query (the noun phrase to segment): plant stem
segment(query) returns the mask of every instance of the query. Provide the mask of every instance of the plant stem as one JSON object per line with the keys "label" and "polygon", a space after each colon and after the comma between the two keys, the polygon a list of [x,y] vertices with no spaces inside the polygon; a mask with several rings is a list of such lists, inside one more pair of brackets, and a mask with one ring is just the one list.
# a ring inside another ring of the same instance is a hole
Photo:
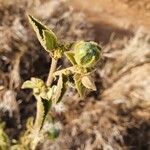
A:
{"label": "plant stem", "polygon": [[57,60],[53,58],[52,59],[52,60],[49,72],[47,80],[46,85],[50,87],[52,83],[53,79],[53,74],[56,69],[57,64]]}
{"label": "plant stem", "polygon": [[[44,108],[41,97],[40,97],[36,95],[33,95],[36,97],[37,101],[37,105],[36,116],[34,124],[35,134],[36,132],[39,133],[43,122],[44,112]],[[46,85],[50,87],[52,83],[53,79],[53,73],[55,72],[57,65],[57,60],[53,58],[52,59],[52,60],[48,76],[46,83]],[[36,146],[39,141],[38,142],[38,138],[34,138],[32,142],[33,142],[33,148],[31,149],[35,149]]]}
{"label": "plant stem", "polygon": [[[34,126],[36,129],[40,130],[42,124],[44,112],[44,109],[42,101],[40,97],[36,96],[35,96],[37,100],[37,108],[35,121]],[[47,86],[51,86],[53,79],[53,74],[56,69],[57,64],[57,60],[53,58],[52,59],[52,60],[48,76],[46,84]]]}
{"label": "plant stem", "polygon": [[36,116],[34,124],[34,130],[32,130],[31,134],[35,135],[34,136],[31,140],[30,142],[31,144],[31,150],[35,150],[37,145],[39,142],[39,138],[38,138],[40,130],[42,125],[44,113],[44,106],[43,106],[41,97],[34,95],[37,101],[37,105]]}
{"label": "plant stem", "polygon": [[41,98],[40,97],[36,97],[37,101],[37,108],[35,121],[34,125],[35,129],[40,130],[42,124],[44,112],[44,109]]}

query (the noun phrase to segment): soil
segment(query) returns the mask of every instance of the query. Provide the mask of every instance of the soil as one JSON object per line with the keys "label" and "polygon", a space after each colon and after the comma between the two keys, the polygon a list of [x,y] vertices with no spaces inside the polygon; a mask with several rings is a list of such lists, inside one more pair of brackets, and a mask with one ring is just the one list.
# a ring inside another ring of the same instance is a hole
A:
{"label": "soil", "polygon": [[100,23],[102,21],[111,24],[115,26],[127,30],[125,29],[131,30],[135,30],[140,27],[142,26],[145,29],[149,30],[150,24],[150,19],[149,21],[150,13],[150,1],[148,0],[104,0],[106,1],[100,0],[87,0],[86,3],[84,1],[76,0],[71,0],[70,3],[76,10],[80,10],[86,13],[88,17],[86,18],[94,22]]}
{"label": "soil", "polygon": [[[97,66],[97,70],[94,75],[95,82],[98,90],[95,92],[89,92],[86,98],[80,98],[76,92],[69,88],[63,100],[66,107],[66,111],[55,115],[56,120],[62,124],[62,130],[58,138],[54,141],[47,139],[39,145],[38,149],[47,150],[150,150],[150,95],[149,91],[150,87],[150,37],[148,32],[150,25],[150,18],[149,0],[104,0],[88,0],[84,1],[76,0],[67,1],[61,0],[56,1],[40,0],[30,1],[26,0],[20,1],[0,1],[0,69],[0,119],[6,123],[5,131],[11,139],[18,139],[21,133],[25,128],[26,119],[31,116],[35,116],[36,105],[35,100],[30,90],[21,90],[20,88],[23,82],[31,77],[39,77],[45,80],[48,73],[49,67],[51,61],[48,56],[39,43],[32,29],[27,20],[26,11],[33,15],[55,31],[62,42],[68,41],[85,40],[87,41],[92,40],[101,44],[103,48],[103,57],[101,61]],[[68,66],[68,61],[58,61],[58,66]]]}

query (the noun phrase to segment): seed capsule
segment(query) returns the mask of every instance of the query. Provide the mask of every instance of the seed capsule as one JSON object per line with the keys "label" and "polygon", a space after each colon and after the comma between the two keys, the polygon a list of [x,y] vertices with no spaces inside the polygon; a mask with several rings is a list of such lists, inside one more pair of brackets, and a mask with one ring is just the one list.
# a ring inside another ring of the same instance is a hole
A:
{"label": "seed capsule", "polygon": [[74,54],[75,54],[74,56],[76,63],[80,66],[87,68],[94,66],[98,61],[100,59],[100,55],[101,49],[98,45],[97,43],[93,42],[88,42],[80,41],[82,42],[77,42],[79,43],[75,44],[74,49]]}

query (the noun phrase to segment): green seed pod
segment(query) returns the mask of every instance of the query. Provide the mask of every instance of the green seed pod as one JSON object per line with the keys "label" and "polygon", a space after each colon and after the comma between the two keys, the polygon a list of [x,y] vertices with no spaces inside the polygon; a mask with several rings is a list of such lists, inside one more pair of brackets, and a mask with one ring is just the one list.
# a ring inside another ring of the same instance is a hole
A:
{"label": "green seed pod", "polygon": [[100,59],[100,55],[101,49],[98,45],[97,43],[93,42],[86,42],[83,41],[76,43],[74,47],[74,56],[76,63],[80,66],[87,68],[94,66],[98,61]]}

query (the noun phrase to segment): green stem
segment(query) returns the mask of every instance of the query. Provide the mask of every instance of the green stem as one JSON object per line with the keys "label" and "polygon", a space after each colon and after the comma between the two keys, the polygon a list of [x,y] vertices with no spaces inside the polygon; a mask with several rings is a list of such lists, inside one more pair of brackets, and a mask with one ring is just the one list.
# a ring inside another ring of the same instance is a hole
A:
{"label": "green stem", "polygon": [[52,60],[49,72],[47,80],[46,85],[50,87],[52,83],[53,79],[53,73],[55,72],[57,64],[57,60],[53,58],[52,59]]}

